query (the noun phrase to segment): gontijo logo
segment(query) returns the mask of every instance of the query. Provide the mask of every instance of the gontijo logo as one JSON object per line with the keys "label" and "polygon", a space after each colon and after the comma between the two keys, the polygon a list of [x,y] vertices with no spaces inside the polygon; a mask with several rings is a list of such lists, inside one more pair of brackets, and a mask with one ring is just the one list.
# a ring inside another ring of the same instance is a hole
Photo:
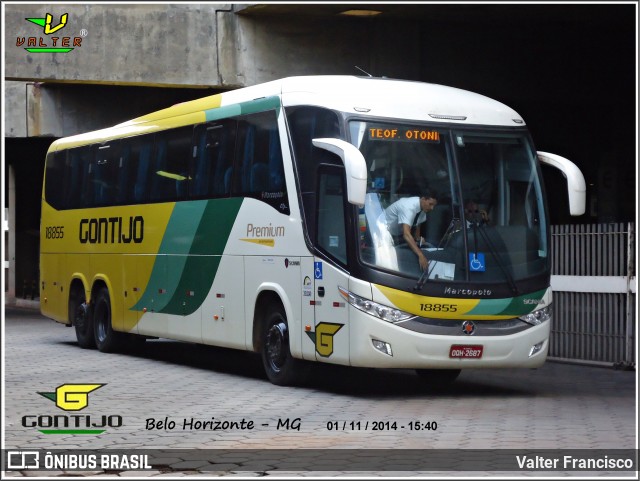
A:
{"label": "gontijo logo", "polygon": [[65,384],[57,387],[55,392],[39,392],[37,393],[55,402],[57,407],[66,411],[78,411],[83,409],[88,406],[89,400],[88,393],[89,393],[103,386],[105,384]]}
{"label": "gontijo logo", "polygon": [[315,343],[316,351],[321,357],[329,357],[333,354],[334,348],[334,335],[345,325],[334,323],[322,322],[318,324],[317,323],[315,332],[306,331],[306,333],[310,339]]}
{"label": "gontijo logo", "polygon": [[82,29],[79,36],[69,37],[71,36],[50,36],[62,29],[66,26],[68,18],[68,13],[61,15],[59,23],[53,26],[53,16],[47,12],[44,18],[26,18],[26,20],[43,28],[44,34],[49,36],[48,38],[42,37],[17,37],[16,46],[21,47],[26,43],[24,49],[31,53],[67,53],[71,51],[76,47],[81,47],[82,37],[87,36],[87,31]]}
{"label": "gontijo logo", "polygon": [[[72,414],[66,415],[59,414],[55,415],[29,414],[22,417],[22,426],[26,428],[36,427],[42,434],[100,434],[104,432],[106,427],[116,428],[122,426],[122,415],[101,415],[97,416]],[[89,394],[107,384],[64,384],[57,387],[55,392],[37,392],[42,396],[54,402],[57,407],[65,411],[79,411],[89,406]]]}

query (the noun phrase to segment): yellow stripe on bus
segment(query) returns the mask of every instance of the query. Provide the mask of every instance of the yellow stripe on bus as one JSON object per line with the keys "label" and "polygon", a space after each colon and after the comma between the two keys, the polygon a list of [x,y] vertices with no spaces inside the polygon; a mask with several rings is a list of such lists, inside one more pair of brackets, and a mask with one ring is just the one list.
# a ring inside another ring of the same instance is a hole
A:
{"label": "yellow stripe on bus", "polygon": [[253,243],[270,247],[274,247],[275,245],[275,240],[271,238],[272,239],[267,239],[243,238],[238,239],[245,242]]}

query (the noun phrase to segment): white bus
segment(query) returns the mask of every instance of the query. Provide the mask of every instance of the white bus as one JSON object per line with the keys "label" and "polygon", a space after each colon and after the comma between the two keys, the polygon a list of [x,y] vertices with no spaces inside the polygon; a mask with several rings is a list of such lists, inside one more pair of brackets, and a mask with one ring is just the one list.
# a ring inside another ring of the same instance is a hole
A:
{"label": "white bus", "polygon": [[[105,129],[54,141],[47,154],[42,204],[41,241],[41,313],[74,328],[79,346],[111,352],[138,340],[157,337],[260,352],[268,379],[279,386],[298,382],[306,361],[379,368],[410,368],[435,382],[451,381],[465,368],[539,367],[546,360],[551,320],[549,225],[539,161],[560,168],[567,178],[571,214],[584,212],[585,185],[581,173],[568,159],[536,151],[523,120],[513,109],[486,97],[454,88],[417,82],[342,76],[311,76],[288,78],[187,102]],[[408,222],[406,212],[429,205]],[[399,219],[392,216],[398,206],[405,210]]]}

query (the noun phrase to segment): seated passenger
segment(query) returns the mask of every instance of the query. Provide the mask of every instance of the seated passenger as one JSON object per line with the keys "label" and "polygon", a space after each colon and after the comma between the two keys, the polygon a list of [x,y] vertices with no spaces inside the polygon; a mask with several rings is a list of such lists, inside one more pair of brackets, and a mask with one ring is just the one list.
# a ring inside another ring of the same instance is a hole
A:
{"label": "seated passenger", "polygon": [[487,212],[483,209],[479,209],[478,204],[471,200],[465,204],[465,216],[467,223],[467,227],[470,227],[474,225],[489,224],[489,218]]}

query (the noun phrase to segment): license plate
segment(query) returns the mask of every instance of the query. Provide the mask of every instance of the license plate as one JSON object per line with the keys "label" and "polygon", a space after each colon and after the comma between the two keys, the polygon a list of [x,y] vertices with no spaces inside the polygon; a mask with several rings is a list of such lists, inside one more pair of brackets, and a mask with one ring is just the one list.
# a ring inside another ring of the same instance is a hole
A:
{"label": "license plate", "polygon": [[483,351],[483,345],[452,345],[450,349],[449,358],[469,358],[478,359],[482,357]]}

